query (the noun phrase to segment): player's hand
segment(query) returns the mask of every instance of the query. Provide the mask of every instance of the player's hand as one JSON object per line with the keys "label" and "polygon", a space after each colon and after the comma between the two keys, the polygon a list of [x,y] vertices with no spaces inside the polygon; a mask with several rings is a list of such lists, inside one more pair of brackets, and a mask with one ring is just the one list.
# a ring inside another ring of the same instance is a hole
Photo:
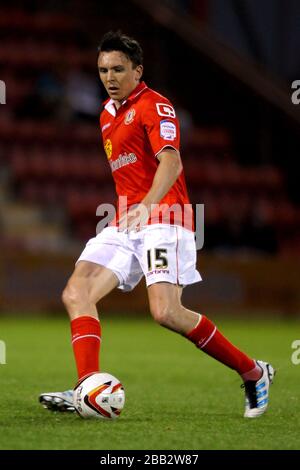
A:
{"label": "player's hand", "polygon": [[145,205],[141,203],[135,207],[130,209],[127,213],[122,216],[119,221],[119,226],[118,230],[123,231],[127,233],[134,231],[138,231],[142,229],[146,225],[150,215],[149,210]]}

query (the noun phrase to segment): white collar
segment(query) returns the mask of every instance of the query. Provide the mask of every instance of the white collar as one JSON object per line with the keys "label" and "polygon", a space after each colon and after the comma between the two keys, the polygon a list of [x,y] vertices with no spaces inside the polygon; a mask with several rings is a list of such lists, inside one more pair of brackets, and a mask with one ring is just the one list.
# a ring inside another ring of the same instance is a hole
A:
{"label": "white collar", "polygon": [[112,99],[110,99],[106,104],[105,106],[104,106],[107,111],[112,115],[115,117],[116,115],[116,109],[114,103]]}

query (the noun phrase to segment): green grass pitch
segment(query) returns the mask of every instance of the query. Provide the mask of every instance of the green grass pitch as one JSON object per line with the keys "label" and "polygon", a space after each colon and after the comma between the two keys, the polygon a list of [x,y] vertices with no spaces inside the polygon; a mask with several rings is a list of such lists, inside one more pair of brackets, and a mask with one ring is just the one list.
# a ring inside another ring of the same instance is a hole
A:
{"label": "green grass pitch", "polygon": [[126,404],[121,417],[114,422],[98,421],[85,421],[75,414],[52,413],[42,408],[38,402],[38,394],[45,391],[55,391],[71,388],[76,377],[70,342],[68,319],[42,318],[0,319],[0,339],[6,343],[7,356],[5,365],[0,365],[0,449],[95,449],[102,450],[127,449],[163,450],[240,449],[299,449],[300,410],[299,391],[300,365],[293,365],[291,361],[293,340],[300,339],[299,322],[233,320],[221,319],[216,322],[222,332],[240,347],[256,358],[270,360],[277,370],[274,384],[271,388],[271,397],[269,410],[265,415],[255,420],[244,420],[243,415],[244,397],[237,374],[204,354],[183,338],[160,327],[150,320],[127,318],[109,318],[106,314],[102,320],[103,338],[101,354],[101,369],[115,375],[123,382],[126,393]]}

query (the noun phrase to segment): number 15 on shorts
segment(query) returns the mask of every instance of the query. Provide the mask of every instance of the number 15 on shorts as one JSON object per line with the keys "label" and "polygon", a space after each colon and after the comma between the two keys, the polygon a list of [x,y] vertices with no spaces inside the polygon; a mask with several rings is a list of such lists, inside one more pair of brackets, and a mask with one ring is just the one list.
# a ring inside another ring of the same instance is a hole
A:
{"label": "number 15 on shorts", "polygon": [[151,271],[155,269],[168,269],[167,249],[163,248],[153,248],[148,250],[147,251],[147,260],[148,270]]}

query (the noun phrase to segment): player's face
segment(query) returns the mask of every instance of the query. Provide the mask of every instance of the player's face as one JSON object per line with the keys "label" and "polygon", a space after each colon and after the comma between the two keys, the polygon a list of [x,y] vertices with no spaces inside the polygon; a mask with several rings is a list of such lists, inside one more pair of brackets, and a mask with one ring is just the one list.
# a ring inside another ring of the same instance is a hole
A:
{"label": "player's face", "polygon": [[98,60],[98,67],[101,80],[110,98],[114,100],[117,105],[120,106],[121,102],[128,97],[138,84],[142,75],[143,67],[140,65],[135,68],[132,63],[125,54],[119,51],[113,51],[100,53]]}

